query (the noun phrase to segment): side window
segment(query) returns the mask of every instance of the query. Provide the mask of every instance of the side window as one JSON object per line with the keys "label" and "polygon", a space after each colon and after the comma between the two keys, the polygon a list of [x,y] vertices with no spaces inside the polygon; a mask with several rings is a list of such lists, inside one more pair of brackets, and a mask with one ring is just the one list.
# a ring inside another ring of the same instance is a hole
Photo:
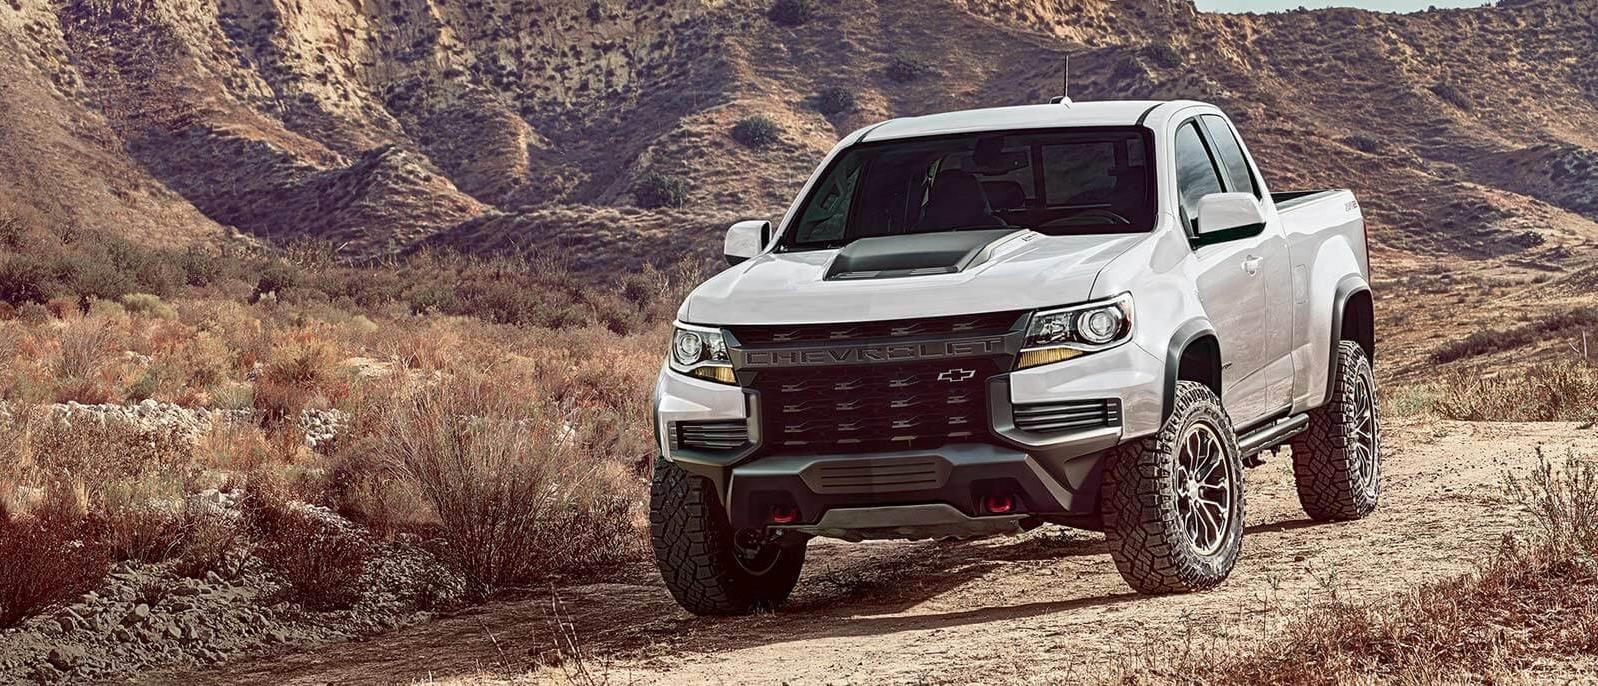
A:
{"label": "side window", "polygon": [[844,238],[846,227],[845,223],[858,179],[860,170],[859,162],[852,160],[847,160],[832,171],[819,187],[815,200],[800,219],[797,232],[799,240],[807,242],[839,240]]}
{"label": "side window", "polygon": [[1198,216],[1199,200],[1206,195],[1223,192],[1219,174],[1198,130],[1196,122],[1191,121],[1182,125],[1176,133],[1174,149],[1179,200],[1190,229]]}
{"label": "side window", "polygon": [[1226,175],[1229,190],[1235,192],[1246,192],[1261,197],[1247,158],[1230,126],[1221,117],[1214,115],[1205,115],[1200,118],[1203,122],[1208,139],[1213,145],[1217,160],[1221,165]]}

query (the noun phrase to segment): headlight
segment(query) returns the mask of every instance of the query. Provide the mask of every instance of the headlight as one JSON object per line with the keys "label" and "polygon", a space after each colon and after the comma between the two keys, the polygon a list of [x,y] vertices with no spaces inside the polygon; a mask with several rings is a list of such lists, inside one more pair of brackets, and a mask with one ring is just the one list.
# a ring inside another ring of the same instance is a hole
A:
{"label": "headlight", "polygon": [[1017,368],[1026,368],[1060,361],[1116,346],[1129,339],[1132,325],[1132,300],[1129,292],[1107,300],[1036,312],[1032,316]]}
{"label": "headlight", "polygon": [[678,372],[729,384],[736,383],[723,335],[719,329],[676,323],[669,357],[671,368]]}

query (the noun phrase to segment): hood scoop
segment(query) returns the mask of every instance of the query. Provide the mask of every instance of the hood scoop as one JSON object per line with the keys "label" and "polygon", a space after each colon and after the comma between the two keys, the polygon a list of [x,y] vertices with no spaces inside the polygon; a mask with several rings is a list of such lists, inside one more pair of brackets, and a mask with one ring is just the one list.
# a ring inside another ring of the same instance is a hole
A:
{"label": "hood scoop", "polygon": [[1024,228],[993,229],[885,236],[859,239],[840,249],[829,266],[824,278],[828,280],[855,280],[957,273],[984,261],[994,246],[1013,235],[1024,232]]}

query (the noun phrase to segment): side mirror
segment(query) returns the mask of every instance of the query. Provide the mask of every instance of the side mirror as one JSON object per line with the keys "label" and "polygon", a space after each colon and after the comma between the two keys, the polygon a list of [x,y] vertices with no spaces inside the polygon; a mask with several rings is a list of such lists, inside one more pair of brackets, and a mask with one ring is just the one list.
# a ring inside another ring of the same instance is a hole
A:
{"label": "side mirror", "polygon": [[[1226,235],[1246,234],[1262,229],[1266,221],[1263,208],[1259,200],[1251,193],[1211,193],[1200,199],[1197,225],[1194,231],[1197,237],[1226,240]],[[1218,236],[1223,232],[1231,233]]]}
{"label": "side mirror", "polygon": [[757,220],[735,222],[728,230],[724,240],[724,254],[729,264],[736,265],[761,253],[771,238],[771,225],[769,221]]}

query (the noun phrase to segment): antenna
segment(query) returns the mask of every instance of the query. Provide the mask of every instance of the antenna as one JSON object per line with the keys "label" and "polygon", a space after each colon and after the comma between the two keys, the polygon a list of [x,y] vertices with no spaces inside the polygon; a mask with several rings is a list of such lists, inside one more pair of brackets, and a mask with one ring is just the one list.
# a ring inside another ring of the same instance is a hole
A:
{"label": "antenna", "polygon": [[1064,65],[1062,81],[1062,95],[1051,99],[1051,103],[1058,104],[1071,105],[1070,91],[1071,81],[1070,59],[1071,55],[1067,53],[1064,58]]}

